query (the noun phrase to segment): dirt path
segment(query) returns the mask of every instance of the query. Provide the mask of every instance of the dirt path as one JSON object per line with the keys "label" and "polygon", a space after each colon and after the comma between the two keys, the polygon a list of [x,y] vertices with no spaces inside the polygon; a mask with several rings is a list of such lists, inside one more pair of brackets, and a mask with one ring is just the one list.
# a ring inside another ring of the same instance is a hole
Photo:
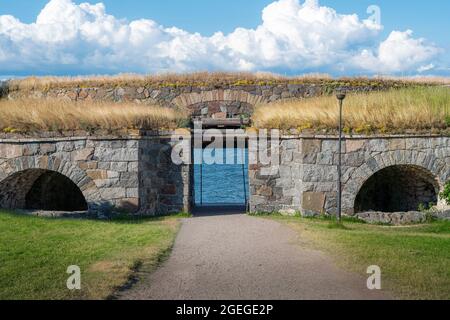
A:
{"label": "dirt path", "polygon": [[161,299],[165,300],[178,299],[382,299],[386,297],[381,292],[369,291],[366,287],[366,279],[357,275],[348,273],[338,269],[330,258],[320,252],[304,248],[301,240],[295,232],[288,227],[271,220],[251,217],[244,215],[224,215],[220,216],[208,216],[185,219],[176,240],[172,254],[160,268],[151,274],[144,275],[137,284],[120,295],[120,299]]}

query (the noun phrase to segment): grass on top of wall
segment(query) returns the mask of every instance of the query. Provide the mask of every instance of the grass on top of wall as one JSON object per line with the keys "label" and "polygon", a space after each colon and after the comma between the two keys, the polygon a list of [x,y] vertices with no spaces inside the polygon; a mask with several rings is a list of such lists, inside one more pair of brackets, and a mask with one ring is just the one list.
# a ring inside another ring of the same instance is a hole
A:
{"label": "grass on top of wall", "polygon": [[68,131],[73,130],[94,131],[99,129],[113,132],[126,129],[141,129],[145,130],[162,129],[172,129],[182,126],[186,121],[187,115],[182,112],[167,108],[129,103],[87,102],[75,102],[58,99],[39,99],[26,98],[15,100],[0,100],[0,130],[5,133],[26,133],[46,131]]}
{"label": "grass on top of wall", "polygon": [[287,77],[272,73],[264,72],[259,73],[237,72],[195,72],[193,73],[169,73],[149,75],[129,74],[121,74],[110,76],[102,76],[102,75],[63,77],[59,76],[29,77],[21,79],[15,79],[10,81],[9,86],[9,90],[22,90],[26,91],[35,90],[48,90],[52,88],[68,88],[79,87],[83,88],[100,87],[129,87],[152,86],[191,86],[228,85],[271,84],[291,82],[327,81],[332,78],[326,74],[308,74],[292,77]]}
{"label": "grass on top of wall", "polygon": [[45,91],[54,88],[60,88],[127,87],[144,87],[149,86],[174,87],[195,86],[199,87],[228,85],[235,86],[258,85],[297,84],[315,84],[333,88],[342,86],[351,87],[371,87],[375,89],[408,86],[412,84],[441,85],[450,83],[450,78],[440,77],[348,77],[334,78],[327,74],[315,73],[292,76],[285,76],[273,73],[265,72],[252,73],[248,72],[196,72],[192,73],[170,73],[149,75],[127,74],[120,74],[113,76],[86,76],[64,77],[49,76],[41,77],[29,77],[22,79],[17,79],[9,81],[9,91],[27,91],[40,90]]}
{"label": "grass on top of wall", "polygon": [[[344,131],[348,134],[395,133],[437,133],[448,132],[450,125],[450,87],[417,87],[379,92],[349,94],[344,102],[343,114],[344,118]],[[310,131],[329,133],[336,133],[338,126],[339,110],[336,96],[325,96],[308,99],[283,102],[259,106],[253,116],[254,126],[258,128],[273,128],[285,130],[296,129],[301,132]]]}

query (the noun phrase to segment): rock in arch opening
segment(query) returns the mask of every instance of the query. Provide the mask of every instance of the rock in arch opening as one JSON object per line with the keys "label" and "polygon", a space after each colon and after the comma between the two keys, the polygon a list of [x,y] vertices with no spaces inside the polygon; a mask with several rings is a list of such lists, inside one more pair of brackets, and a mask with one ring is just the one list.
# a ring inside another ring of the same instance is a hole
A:
{"label": "rock in arch opening", "polygon": [[4,180],[0,184],[0,204],[1,208],[14,209],[41,210],[58,211],[87,211],[88,207],[87,203],[81,191],[75,183],[67,177],[60,173],[55,171],[39,169],[29,169],[15,173]]}
{"label": "rock in arch opening", "polygon": [[365,212],[369,211],[386,212],[400,212],[417,211],[421,205],[427,207],[431,204],[433,205],[437,204],[439,186],[434,176],[427,170],[421,167],[412,165],[398,165],[385,168],[377,172],[366,181],[361,188],[356,198],[355,205],[355,212]]}

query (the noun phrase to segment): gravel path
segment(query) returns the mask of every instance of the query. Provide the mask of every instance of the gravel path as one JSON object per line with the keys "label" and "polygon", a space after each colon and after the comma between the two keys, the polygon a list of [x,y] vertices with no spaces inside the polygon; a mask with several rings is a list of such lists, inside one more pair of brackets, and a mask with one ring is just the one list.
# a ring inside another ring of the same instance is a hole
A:
{"label": "gravel path", "polygon": [[295,231],[275,221],[241,215],[223,215],[219,216],[203,216],[184,220],[170,257],[161,267],[151,274],[144,274],[139,282],[130,289],[120,294],[119,299],[160,299],[164,300],[181,299],[290,299],[381,299],[386,297],[382,292],[370,291],[366,288],[366,279],[357,275],[345,272],[337,268],[329,257],[318,251],[311,250],[302,246],[302,240]]}

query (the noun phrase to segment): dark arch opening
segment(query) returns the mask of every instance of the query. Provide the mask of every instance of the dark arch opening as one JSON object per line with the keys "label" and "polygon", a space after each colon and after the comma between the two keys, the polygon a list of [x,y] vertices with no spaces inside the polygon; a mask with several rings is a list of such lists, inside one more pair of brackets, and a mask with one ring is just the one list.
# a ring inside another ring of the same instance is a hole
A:
{"label": "dark arch opening", "polygon": [[369,178],[364,184],[357,195],[355,202],[355,212],[365,212],[369,211],[388,212],[399,212],[416,211],[422,206],[428,207],[431,205],[436,205],[438,200],[438,188],[436,180],[430,172],[418,166],[410,165],[397,165],[382,169]]}
{"label": "dark arch opening", "polygon": [[0,183],[0,203],[1,207],[11,209],[45,210],[54,211],[84,211],[88,210],[88,205],[81,191],[75,183],[67,177],[57,172],[48,170],[38,169],[28,169],[14,174],[9,177]]}

